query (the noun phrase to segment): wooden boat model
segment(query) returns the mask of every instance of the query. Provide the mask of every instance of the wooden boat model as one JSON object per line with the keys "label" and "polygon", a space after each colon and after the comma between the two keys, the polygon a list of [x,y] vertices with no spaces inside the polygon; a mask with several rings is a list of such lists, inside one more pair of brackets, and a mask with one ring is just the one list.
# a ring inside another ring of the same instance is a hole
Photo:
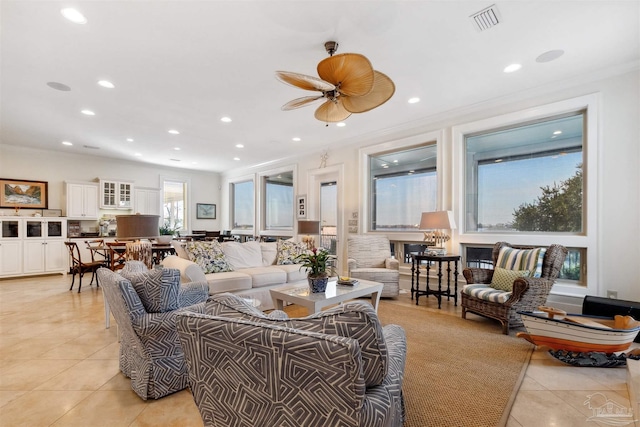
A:
{"label": "wooden boat model", "polygon": [[562,310],[541,306],[539,311],[519,311],[528,333],[518,332],[517,336],[539,346],[545,346],[555,350],[563,350],[577,352],[596,352],[613,353],[627,350],[640,330],[640,323],[630,316],[616,316],[612,318],[589,316],[574,314],[568,314]]}

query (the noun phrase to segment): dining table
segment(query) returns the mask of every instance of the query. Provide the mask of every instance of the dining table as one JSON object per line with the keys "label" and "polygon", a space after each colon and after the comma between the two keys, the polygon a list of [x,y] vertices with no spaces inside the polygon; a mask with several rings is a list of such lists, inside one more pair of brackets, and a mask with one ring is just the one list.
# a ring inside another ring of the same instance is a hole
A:
{"label": "dining table", "polygon": [[[117,270],[123,267],[126,260],[126,242],[107,242],[103,245],[88,245],[88,249],[95,253],[105,254],[106,264],[111,270]],[[163,259],[169,255],[175,254],[175,250],[171,244],[166,244],[152,243],[152,261],[154,265],[160,265]]]}

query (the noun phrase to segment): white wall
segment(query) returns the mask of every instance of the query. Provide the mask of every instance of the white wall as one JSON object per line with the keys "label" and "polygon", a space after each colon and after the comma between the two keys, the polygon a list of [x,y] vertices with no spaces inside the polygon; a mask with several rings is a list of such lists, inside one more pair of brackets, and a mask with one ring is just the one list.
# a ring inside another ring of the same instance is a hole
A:
{"label": "white wall", "polygon": [[[189,194],[189,229],[220,230],[220,219],[210,220],[196,219],[195,207],[196,203],[215,203],[220,210],[220,176],[216,173],[205,173],[173,168],[161,167],[153,165],[85,155],[71,154],[60,152],[36,150],[7,145],[3,142],[0,148],[0,177],[4,178],[47,181],[49,193],[48,201],[50,209],[62,209],[66,215],[66,202],[64,194],[64,181],[70,180],[81,181],[94,181],[98,178],[118,179],[132,181],[136,187],[161,188],[160,176],[179,179],[189,180],[191,184]],[[101,210],[101,214],[110,214],[128,213],[132,211]],[[22,210],[21,214],[28,214],[28,210]]]}
{"label": "white wall", "polygon": [[[362,147],[394,141],[411,136],[437,133],[443,136],[443,144],[449,151],[452,144],[451,127],[597,92],[600,96],[599,127],[599,180],[597,190],[589,189],[589,194],[597,197],[598,214],[598,282],[593,288],[598,295],[606,296],[607,290],[617,290],[619,299],[640,301],[640,177],[640,73],[637,67],[614,76],[599,79],[595,76],[585,76],[581,82],[577,79],[552,86],[537,88],[506,99],[500,99],[467,108],[463,111],[443,113],[435,117],[426,118],[423,122],[377,134],[346,144],[340,149],[329,151],[327,166],[345,164],[345,203],[342,214],[344,224],[350,218],[352,212],[358,211],[363,197],[359,181],[358,150]],[[323,147],[319,147],[308,156],[296,160],[298,167],[297,194],[308,194],[307,170],[318,168]],[[255,170],[243,170],[223,174],[223,205],[228,205],[228,179],[240,175],[260,172]],[[564,305],[581,304],[581,299],[557,295],[551,298]],[[445,153],[445,157],[453,162],[451,153]],[[452,169],[449,165],[444,165],[444,173]],[[292,160],[287,158],[281,164],[291,164]],[[278,167],[278,162],[267,167]],[[460,207],[453,205],[454,211]]]}

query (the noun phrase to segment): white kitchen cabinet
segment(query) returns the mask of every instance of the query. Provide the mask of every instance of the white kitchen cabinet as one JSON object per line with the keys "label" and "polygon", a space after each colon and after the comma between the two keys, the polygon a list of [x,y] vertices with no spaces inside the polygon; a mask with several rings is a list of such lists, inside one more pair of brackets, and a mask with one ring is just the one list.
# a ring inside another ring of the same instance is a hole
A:
{"label": "white kitchen cabinet", "polygon": [[132,182],[100,179],[100,208],[105,209],[125,209],[129,210],[133,208],[134,196],[134,186]]}
{"label": "white kitchen cabinet", "polygon": [[134,213],[137,213],[145,215],[160,215],[160,191],[159,189],[135,187],[134,206]]}
{"label": "white kitchen cabinet", "polygon": [[89,182],[84,183],[76,182],[66,182],[66,193],[67,219],[76,219],[87,220],[98,219],[98,184]]}
{"label": "white kitchen cabinet", "polygon": [[0,239],[0,277],[5,276],[15,276],[22,273],[22,241],[18,240]]}

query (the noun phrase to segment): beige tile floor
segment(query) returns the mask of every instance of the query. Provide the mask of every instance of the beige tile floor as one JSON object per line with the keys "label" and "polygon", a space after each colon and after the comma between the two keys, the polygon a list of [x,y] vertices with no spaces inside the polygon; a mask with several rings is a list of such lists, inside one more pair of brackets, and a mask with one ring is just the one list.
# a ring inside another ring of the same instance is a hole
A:
{"label": "beige tile floor", "polygon": [[[118,371],[118,346],[115,326],[105,330],[102,292],[84,283],[83,293],[69,292],[70,277],[58,275],[7,280],[0,280],[0,426],[24,426],[28,427],[51,426],[132,426],[203,426],[188,389],[156,401],[142,401],[130,389],[129,380]],[[599,369],[567,367],[542,351],[535,351],[507,423],[511,427],[557,426],[561,427],[606,425],[587,420],[594,413],[584,402],[596,392],[624,407],[629,406],[626,384],[626,370],[622,368]],[[442,307],[449,314],[459,316],[459,308],[445,302]],[[421,304],[435,304],[435,298],[421,300]],[[405,292],[400,298],[409,298]]]}

